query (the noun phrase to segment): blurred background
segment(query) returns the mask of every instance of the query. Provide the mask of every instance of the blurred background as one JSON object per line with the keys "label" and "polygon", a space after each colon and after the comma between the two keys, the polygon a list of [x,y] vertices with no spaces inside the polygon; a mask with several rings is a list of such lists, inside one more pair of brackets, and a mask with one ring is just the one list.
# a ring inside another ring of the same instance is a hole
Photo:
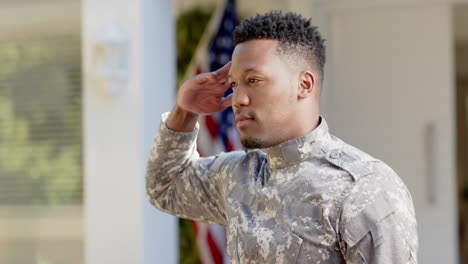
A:
{"label": "blurred background", "polygon": [[[0,0],[0,264],[207,263],[229,263],[224,253],[225,239],[221,228],[178,219],[158,211],[147,202],[144,175],[148,154],[162,114],[172,108],[178,84],[196,73],[209,70],[228,61],[232,47],[231,34],[235,24],[245,18],[274,9],[297,12],[312,18],[327,40],[328,58],[321,109],[330,126],[332,133],[387,163],[399,174],[411,191],[416,209],[420,244],[419,263],[468,263],[468,0],[354,0],[259,0],[255,1],[185,0],[131,0]],[[229,112],[203,118],[199,152],[206,155],[239,148]]]}

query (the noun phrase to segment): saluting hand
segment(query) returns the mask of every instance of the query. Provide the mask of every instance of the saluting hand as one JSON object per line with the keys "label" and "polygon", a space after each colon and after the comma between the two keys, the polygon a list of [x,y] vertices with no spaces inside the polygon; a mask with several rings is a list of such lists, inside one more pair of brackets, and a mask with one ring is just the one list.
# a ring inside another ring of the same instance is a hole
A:
{"label": "saluting hand", "polygon": [[229,62],[219,69],[213,72],[201,73],[183,83],[178,92],[177,101],[178,106],[187,111],[197,114],[209,114],[219,112],[231,105],[231,96],[224,98],[224,94],[230,86],[227,76],[232,62]]}

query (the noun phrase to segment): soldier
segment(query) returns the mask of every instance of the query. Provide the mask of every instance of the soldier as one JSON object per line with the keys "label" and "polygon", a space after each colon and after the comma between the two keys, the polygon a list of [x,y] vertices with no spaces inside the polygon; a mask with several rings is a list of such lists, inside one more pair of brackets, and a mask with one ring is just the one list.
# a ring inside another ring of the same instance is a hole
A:
{"label": "soldier", "polygon": [[[299,15],[292,13],[271,12],[244,20],[236,29],[234,35],[235,49],[232,55],[232,61],[217,71],[198,75],[184,83],[180,88],[176,104],[170,114],[163,114],[159,132],[152,149],[147,169],[147,190],[151,203],[160,210],[180,217],[226,226],[229,253],[231,263],[417,263],[418,242],[414,209],[411,195],[398,175],[387,165],[330,134],[325,119],[319,114],[319,100],[324,75],[325,53],[324,41],[317,28]],[[236,123],[245,151],[222,153],[214,157],[200,158],[196,150],[197,122],[199,115],[221,111],[230,105],[234,108]],[[222,98],[229,86],[233,89],[232,97]]]}

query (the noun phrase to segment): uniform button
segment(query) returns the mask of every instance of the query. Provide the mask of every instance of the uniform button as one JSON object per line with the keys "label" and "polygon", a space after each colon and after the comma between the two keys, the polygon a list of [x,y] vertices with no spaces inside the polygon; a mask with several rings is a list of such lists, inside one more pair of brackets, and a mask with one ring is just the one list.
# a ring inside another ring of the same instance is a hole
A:
{"label": "uniform button", "polygon": [[340,150],[335,150],[331,152],[330,157],[333,159],[337,159],[341,157],[341,152],[338,151]]}

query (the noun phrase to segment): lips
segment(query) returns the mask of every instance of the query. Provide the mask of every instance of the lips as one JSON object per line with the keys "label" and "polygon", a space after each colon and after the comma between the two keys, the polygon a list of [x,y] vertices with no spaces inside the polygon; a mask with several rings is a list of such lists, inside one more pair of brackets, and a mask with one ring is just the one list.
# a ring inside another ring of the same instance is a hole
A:
{"label": "lips", "polygon": [[236,124],[238,122],[240,122],[248,120],[253,120],[253,118],[247,117],[236,117],[235,120]]}
{"label": "lips", "polygon": [[235,118],[236,125],[239,127],[242,126],[246,125],[254,120],[252,117],[245,115],[237,115]]}

